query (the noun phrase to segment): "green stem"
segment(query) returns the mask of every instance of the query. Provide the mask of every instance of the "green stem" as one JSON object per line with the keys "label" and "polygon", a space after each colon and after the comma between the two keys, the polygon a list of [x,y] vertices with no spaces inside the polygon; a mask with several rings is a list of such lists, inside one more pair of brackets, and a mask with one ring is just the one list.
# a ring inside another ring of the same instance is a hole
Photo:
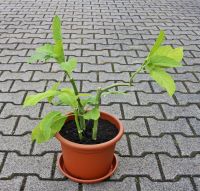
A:
{"label": "green stem", "polygon": [[130,84],[128,83],[115,83],[115,84],[108,86],[102,89],[101,88],[101,93],[102,93],[109,90],[110,89],[115,88],[113,87],[126,86],[130,86]]}
{"label": "green stem", "polygon": [[94,120],[94,122],[92,132],[92,139],[95,140],[97,139],[97,135],[98,125],[98,120]]}
{"label": "green stem", "polygon": [[[81,105],[81,101],[79,97],[77,99],[78,105],[78,109],[81,115],[84,114],[84,109],[82,103]],[[79,116],[80,123],[80,127],[83,131],[84,130],[86,129],[85,120],[83,116]],[[78,90],[74,80],[71,76],[70,78],[70,81],[74,90],[75,95],[78,96],[79,92],[78,94]]]}
{"label": "green stem", "polygon": [[[92,139],[95,140],[97,139],[98,123],[98,119],[93,121],[92,135]],[[95,107],[97,107],[99,109],[101,95],[102,91],[100,87],[98,90],[97,88],[97,93],[96,100],[97,98],[97,103]]]}
{"label": "green stem", "polygon": [[129,82],[131,86],[133,82],[135,77],[136,77],[136,75],[142,71],[148,63],[148,62],[146,59],[143,64],[132,74],[131,75]]}
{"label": "green stem", "polygon": [[75,117],[75,121],[77,128],[80,141],[81,139],[82,141],[83,136],[82,135],[82,129],[80,128],[80,124],[79,124],[77,111],[74,112]]}

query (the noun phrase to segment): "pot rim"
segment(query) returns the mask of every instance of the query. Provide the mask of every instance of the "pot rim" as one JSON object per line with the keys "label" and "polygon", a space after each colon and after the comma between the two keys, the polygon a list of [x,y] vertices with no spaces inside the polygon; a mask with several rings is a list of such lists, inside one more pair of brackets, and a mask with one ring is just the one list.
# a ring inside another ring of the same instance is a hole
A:
{"label": "pot rim", "polygon": [[112,118],[112,120],[116,121],[119,131],[117,135],[112,139],[106,142],[98,144],[89,145],[85,144],[81,144],[70,141],[61,136],[59,132],[57,133],[56,133],[55,137],[63,144],[65,144],[71,147],[83,150],[101,150],[112,145],[116,144],[116,142],[118,142],[122,136],[124,132],[124,128],[122,123],[117,117],[112,114],[108,113],[104,111],[101,111],[100,114],[100,116],[105,115],[109,118]]}

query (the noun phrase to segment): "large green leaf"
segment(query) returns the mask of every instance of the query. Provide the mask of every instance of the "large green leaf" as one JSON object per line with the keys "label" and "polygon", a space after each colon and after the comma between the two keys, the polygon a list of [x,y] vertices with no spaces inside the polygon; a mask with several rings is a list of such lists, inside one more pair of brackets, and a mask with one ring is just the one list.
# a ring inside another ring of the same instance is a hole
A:
{"label": "large green leaf", "polygon": [[54,48],[54,53],[56,56],[56,58],[59,64],[60,63],[65,62],[64,52],[62,40],[61,24],[61,22],[58,16],[55,16],[53,20],[52,28],[53,34],[53,38],[55,43]]}
{"label": "large green leaf", "polygon": [[77,59],[76,58],[72,58],[70,59],[66,62],[62,62],[60,65],[60,67],[70,75],[71,75],[72,71],[73,72],[77,65]]}
{"label": "large green leaf", "polygon": [[53,111],[49,113],[42,119],[44,120],[41,120],[40,125],[40,129],[42,133],[45,138],[45,139],[49,139],[51,136],[51,128],[50,128],[52,124],[55,117],[60,115],[60,112],[56,111]]}
{"label": "large green leaf", "polygon": [[96,96],[92,95],[91,96],[85,99],[81,99],[81,103],[84,107],[85,106],[88,104],[93,106],[97,104],[98,104],[98,102]]}
{"label": "large green leaf", "polygon": [[157,66],[169,68],[178,67],[183,66],[179,63],[181,62],[178,62],[175,60],[169,57],[156,55],[154,55],[150,57],[150,64]]}
{"label": "large green leaf", "polygon": [[155,51],[159,48],[164,41],[165,39],[165,35],[164,31],[161,30],[157,38],[155,43],[151,49],[149,55],[149,56],[153,55]]}
{"label": "large green leaf", "polygon": [[177,62],[181,62],[183,58],[183,49],[182,47],[172,48],[172,47],[168,45],[166,46],[162,46],[157,49],[152,56],[153,57],[160,56],[164,56],[172,59],[176,61]]}
{"label": "large green leaf", "polygon": [[[55,83],[54,83],[51,89],[52,90],[57,91],[61,83],[60,81]],[[51,96],[47,98],[49,103],[52,103],[52,101],[54,98],[54,96]]]}
{"label": "large green leaf", "polygon": [[61,101],[62,105],[68,105],[73,107],[77,107],[78,103],[77,102],[77,97],[74,92],[73,89],[69,88],[63,88],[58,96],[59,100]]}
{"label": "large green leaf", "polygon": [[36,140],[37,143],[42,143],[47,141],[53,137],[56,133],[60,131],[60,130],[64,124],[67,118],[68,117],[64,115],[63,116],[61,112],[57,111],[51,111],[53,112],[49,112],[40,122],[32,131],[32,140]]}
{"label": "large green leaf", "polygon": [[100,112],[99,107],[96,107],[94,108],[83,115],[84,119],[90,120],[88,119],[97,120],[100,116]]}
{"label": "large green leaf", "polygon": [[28,63],[34,63],[40,61],[44,62],[45,61],[51,58],[54,58],[53,46],[49,44],[46,44],[42,46],[37,48],[32,56],[28,59]]}
{"label": "large green leaf", "polygon": [[158,67],[154,67],[154,68],[150,70],[150,76],[163,88],[167,91],[170,96],[172,96],[174,93],[176,89],[176,87],[174,81],[171,76],[162,69]]}
{"label": "large green leaf", "polygon": [[42,100],[49,97],[55,96],[59,94],[59,91],[52,90],[48,90],[48,91],[41,93],[40,93],[33,95],[27,96],[25,100],[23,105],[26,106],[33,106],[35,105]]}

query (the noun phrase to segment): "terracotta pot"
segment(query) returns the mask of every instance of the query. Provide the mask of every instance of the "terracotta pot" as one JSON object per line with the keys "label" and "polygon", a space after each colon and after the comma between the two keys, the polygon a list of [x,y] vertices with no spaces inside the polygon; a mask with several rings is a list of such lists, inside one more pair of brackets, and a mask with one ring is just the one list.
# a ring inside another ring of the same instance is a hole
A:
{"label": "terracotta pot", "polygon": [[[58,133],[56,134],[56,138],[60,141],[62,149],[63,158],[64,164],[64,166],[67,171],[71,176],[84,180],[88,180],[97,179],[102,177],[106,175],[109,171],[110,170],[114,155],[114,151],[115,147],[117,141],[119,141],[123,134],[124,130],[123,126],[119,119],[112,115],[106,112],[101,112],[100,118],[103,119],[107,120],[114,124],[119,130],[119,131],[116,137],[115,137],[111,140],[104,143],[92,145],[87,145],[75,143],[68,140],[64,138]],[[71,120],[75,117],[74,116],[70,116],[67,120]]]}

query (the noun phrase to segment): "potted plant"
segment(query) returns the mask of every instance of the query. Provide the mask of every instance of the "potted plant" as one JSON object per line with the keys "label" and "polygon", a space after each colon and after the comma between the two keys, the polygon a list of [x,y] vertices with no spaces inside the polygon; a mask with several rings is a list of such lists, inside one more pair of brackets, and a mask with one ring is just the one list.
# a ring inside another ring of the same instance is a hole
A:
{"label": "potted plant", "polygon": [[83,183],[92,183],[101,181],[112,175],[117,166],[117,159],[114,152],[116,142],[119,141],[123,134],[123,126],[119,119],[108,113],[100,110],[100,103],[101,97],[110,94],[120,94],[124,92],[113,91],[113,87],[126,86],[132,86],[136,75],[143,70],[148,73],[157,83],[160,86],[166,90],[171,97],[174,93],[176,88],[173,78],[164,70],[170,68],[179,67],[183,56],[183,50],[181,47],[177,48],[173,48],[170,46],[161,46],[166,36],[162,30],[144,62],[136,71],[131,74],[130,79],[128,83],[115,83],[109,86],[97,89],[95,94],[79,93],[74,79],[72,74],[77,65],[77,60],[73,58],[66,60],[64,53],[61,30],[61,23],[59,17],[55,15],[52,25],[54,44],[46,44],[36,49],[35,53],[29,58],[29,63],[40,61],[46,61],[50,59],[54,59],[65,73],[72,87],[59,88],[61,82],[55,83],[52,88],[42,93],[27,96],[24,102],[24,106],[33,106],[46,98],[50,104],[57,105],[66,105],[71,107],[71,112],[64,114],[58,111],[52,111],[48,113],[32,131],[32,139],[38,143],[42,143],[47,141],[55,136],[61,142],[62,152],[58,159],[58,166],[64,175],[75,181]]}

